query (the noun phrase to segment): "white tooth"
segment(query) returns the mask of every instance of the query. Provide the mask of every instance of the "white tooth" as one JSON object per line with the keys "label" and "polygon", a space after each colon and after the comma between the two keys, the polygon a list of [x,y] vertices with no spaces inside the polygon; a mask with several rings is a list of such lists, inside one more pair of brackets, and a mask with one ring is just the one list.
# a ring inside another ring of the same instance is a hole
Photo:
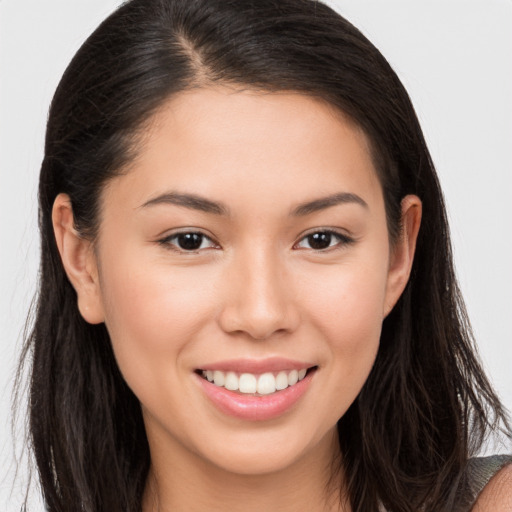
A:
{"label": "white tooth", "polygon": [[288,386],[288,376],[286,372],[282,371],[280,372],[279,372],[276,378],[276,390],[282,390],[287,388]]}
{"label": "white tooth", "polygon": [[288,375],[288,385],[291,386],[297,383],[298,379],[298,371],[296,370],[292,370]]}
{"label": "white tooth", "polygon": [[243,373],[245,374],[240,375],[239,382],[239,388],[240,392],[245,393],[256,393],[257,385],[256,377],[254,375],[247,373]]}
{"label": "white tooth", "polygon": [[210,370],[207,370],[206,373],[206,377],[208,381],[213,382],[214,378],[214,372]]}
{"label": "white tooth", "polygon": [[265,373],[260,375],[257,382],[257,393],[264,395],[274,393],[276,390],[275,376],[271,373]]}
{"label": "white tooth", "polygon": [[227,390],[235,391],[239,389],[239,380],[237,376],[234,372],[228,372],[225,377],[225,381],[224,386]]}
{"label": "white tooth", "polygon": [[305,376],[307,372],[307,369],[300,369],[298,373],[298,379],[299,381],[303,379]]}
{"label": "white tooth", "polygon": [[224,386],[225,380],[225,376],[224,372],[216,370],[213,374],[213,380],[216,386]]}

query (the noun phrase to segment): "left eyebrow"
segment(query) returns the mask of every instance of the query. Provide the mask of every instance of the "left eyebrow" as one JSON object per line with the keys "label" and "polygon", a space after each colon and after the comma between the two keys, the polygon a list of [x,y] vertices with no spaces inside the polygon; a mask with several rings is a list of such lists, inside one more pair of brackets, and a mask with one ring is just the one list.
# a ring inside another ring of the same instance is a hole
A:
{"label": "left eyebrow", "polygon": [[368,204],[359,196],[353,193],[341,192],[343,193],[338,193],[328,196],[303,203],[300,204],[291,211],[291,216],[304,216],[332,207],[341,204],[348,204],[346,203],[358,204],[368,210]]}

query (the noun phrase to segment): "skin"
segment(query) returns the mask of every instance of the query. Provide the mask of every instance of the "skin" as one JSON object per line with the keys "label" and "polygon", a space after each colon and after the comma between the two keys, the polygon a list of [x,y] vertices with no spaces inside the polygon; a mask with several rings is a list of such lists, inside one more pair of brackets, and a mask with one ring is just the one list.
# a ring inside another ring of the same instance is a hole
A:
{"label": "skin", "polygon": [[[56,238],[69,279],[77,291],[79,311],[89,323],[106,323],[121,372],[141,403],[153,463],[145,495],[144,511],[188,510],[301,511],[350,510],[340,496],[344,475],[338,473],[337,421],[355,399],[369,374],[377,352],[382,322],[400,296],[409,278],[421,216],[421,201],[409,195],[402,202],[403,235],[393,247],[389,241],[382,190],[371,159],[366,135],[344,116],[318,100],[294,93],[266,94],[222,88],[205,88],[182,93],[169,100],[152,120],[136,158],[126,173],[109,181],[103,192],[99,235],[96,241],[85,240],[74,230],[70,199],[61,193],[55,202],[53,216]],[[308,389],[297,404],[280,416],[269,421],[247,421],[221,413],[204,395],[195,370],[205,365],[232,358],[257,360],[278,356],[311,363],[317,367]],[[194,194],[225,205],[231,215],[223,216],[152,199],[170,192]],[[289,215],[298,205],[337,193],[348,193],[361,199],[338,204],[304,215]],[[184,253],[171,236],[177,231],[201,232],[207,237],[199,250]],[[339,233],[325,250],[314,249],[308,236],[329,229]],[[327,486],[330,476],[337,485]]]}
{"label": "skin", "polygon": [[510,512],[512,509],[512,464],[500,470],[490,481],[480,494],[471,512]]}

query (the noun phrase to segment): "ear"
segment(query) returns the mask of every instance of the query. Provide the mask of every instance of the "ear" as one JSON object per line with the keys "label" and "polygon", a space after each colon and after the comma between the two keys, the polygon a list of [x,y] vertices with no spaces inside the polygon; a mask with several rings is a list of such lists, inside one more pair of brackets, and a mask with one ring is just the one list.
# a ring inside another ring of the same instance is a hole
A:
{"label": "ear", "polygon": [[74,220],[71,202],[69,196],[65,194],[59,194],[54,202],[52,213],[52,221],[57,245],[66,274],[77,294],[79,311],[83,318],[91,324],[97,324],[104,321],[104,315],[99,283],[96,257],[91,241],[83,237],[74,227]]}
{"label": "ear", "polygon": [[422,204],[420,199],[414,195],[409,195],[404,197],[401,203],[401,230],[399,238],[391,249],[390,260],[390,265],[388,271],[384,316],[387,316],[397,302],[408,282],[413,262],[418,234],[420,228],[422,212]]}

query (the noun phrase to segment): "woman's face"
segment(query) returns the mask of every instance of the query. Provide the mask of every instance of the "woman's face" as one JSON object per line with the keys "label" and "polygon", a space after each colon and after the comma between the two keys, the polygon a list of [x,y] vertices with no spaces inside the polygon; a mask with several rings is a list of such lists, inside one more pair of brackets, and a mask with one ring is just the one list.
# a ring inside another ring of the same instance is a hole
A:
{"label": "woman's face", "polygon": [[135,160],[126,173],[110,181],[103,192],[100,230],[89,269],[96,294],[78,291],[83,317],[92,322],[105,320],[121,372],[141,404],[152,453],[177,454],[238,473],[253,474],[277,471],[317,453],[331,452],[337,422],[355,399],[368,376],[377,353],[382,322],[405,286],[412,256],[399,244],[394,251],[389,244],[383,196],[363,132],[321,101],[297,94],[275,94],[210,88],[183,93],[173,98],[154,117]]}

